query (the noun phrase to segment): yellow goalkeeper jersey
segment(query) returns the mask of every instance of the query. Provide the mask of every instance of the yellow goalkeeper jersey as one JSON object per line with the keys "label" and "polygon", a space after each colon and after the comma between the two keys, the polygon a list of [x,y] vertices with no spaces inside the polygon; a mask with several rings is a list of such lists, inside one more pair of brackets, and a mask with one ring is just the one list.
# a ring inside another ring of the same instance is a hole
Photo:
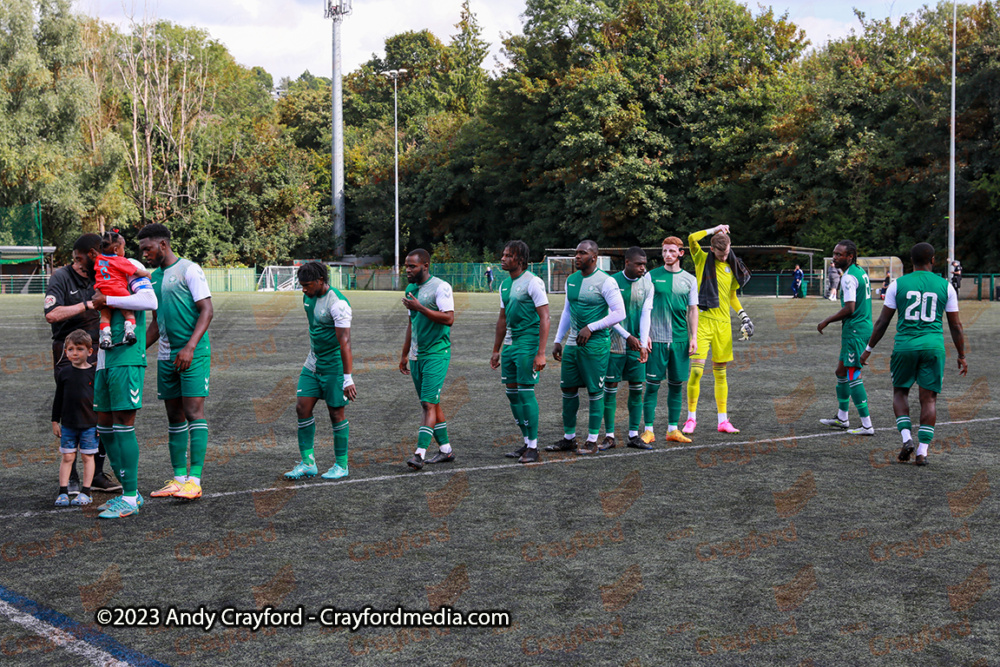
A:
{"label": "yellow goalkeeper jersey", "polygon": [[[730,323],[730,307],[738,312],[742,307],[737,295],[739,285],[730,265],[726,262],[715,261],[715,265],[719,300],[719,307],[700,311],[700,318],[717,322]],[[708,255],[700,246],[698,242],[708,234],[704,229],[691,234],[688,239],[691,256],[695,264],[695,274],[700,290]]]}

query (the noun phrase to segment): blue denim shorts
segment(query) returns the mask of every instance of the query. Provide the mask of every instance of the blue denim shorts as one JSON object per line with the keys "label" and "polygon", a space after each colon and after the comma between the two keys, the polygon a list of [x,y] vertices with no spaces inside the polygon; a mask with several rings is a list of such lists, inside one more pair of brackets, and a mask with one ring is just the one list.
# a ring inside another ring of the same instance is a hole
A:
{"label": "blue denim shorts", "polygon": [[98,444],[96,427],[92,427],[84,429],[79,429],[63,426],[62,425],[61,430],[60,453],[75,453],[78,448],[81,454],[97,454],[98,450]]}

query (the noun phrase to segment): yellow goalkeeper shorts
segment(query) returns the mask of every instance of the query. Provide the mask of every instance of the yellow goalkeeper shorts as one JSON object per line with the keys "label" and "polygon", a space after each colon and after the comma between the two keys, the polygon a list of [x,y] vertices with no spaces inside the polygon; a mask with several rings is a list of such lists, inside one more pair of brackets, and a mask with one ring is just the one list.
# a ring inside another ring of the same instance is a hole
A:
{"label": "yellow goalkeeper shorts", "polygon": [[698,348],[692,359],[703,360],[707,358],[710,346],[714,363],[722,363],[732,361],[734,357],[733,352],[732,326],[730,321],[720,321],[700,318],[698,324],[697,342]]}

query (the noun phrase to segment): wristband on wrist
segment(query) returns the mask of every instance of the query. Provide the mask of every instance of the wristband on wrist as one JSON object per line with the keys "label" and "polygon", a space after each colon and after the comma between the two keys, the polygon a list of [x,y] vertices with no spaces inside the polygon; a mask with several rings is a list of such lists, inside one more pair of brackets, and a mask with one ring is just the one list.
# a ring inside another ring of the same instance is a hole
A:
{"label": "wristband on wrist", "polygon": [[354,384],[354,382],[351,374],[344,374],[343,377],[344,378],[343,385],[346,389],[346,387]]}
{"label": "wristband on wrist", "polygon": [[870,353],[871,351],[872,353],[873,349],[870,345],[866,345],[866,349],[865,351]]}
{"label": "wristband on wrist", "polygon": [[964,355],[959,355],[958,358],[959,360],[963,360],[967,357]]}

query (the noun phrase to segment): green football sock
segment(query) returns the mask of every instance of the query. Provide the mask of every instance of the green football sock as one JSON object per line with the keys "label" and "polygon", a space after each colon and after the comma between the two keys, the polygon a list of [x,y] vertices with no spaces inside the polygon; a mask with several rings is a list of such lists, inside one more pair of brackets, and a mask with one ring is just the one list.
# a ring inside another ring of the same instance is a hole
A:
{"label": "green football sock", "polygon": [[120,462],[117,441],[112,426],[98,426],[97,431],[105,449],[107,461],[116,477],[119,475],[120,467]]}
{"label": "green football sock", "polygon": [[643,401],[643,418],[646,428],[652,430],[654,423],[658,400],[658,392],[660,388],[660,382],[651,382],[647,381],[645,387],[645,395]]}
{"label": "green football sock", "polygon": [[643,386],[640,382],[634,384],[630,383],[628,397],[629,425],[629,431],[639,431],[642,424],[643,412]]}
{"label": "green football sock", "polygon": [[344,468],[348,468],[348,451],[349,429],[349,422],[345,420],[333,425],[335,455],[335,459],[337,464]]}
{"label": "green football sock", "polygon": [[421,426],[418,432],[417,449],[425,452],[433,438],[433,429],[426,426]]}
{"label": "green football sock", "polygon": [[617,387],[611,387],[605,386],[604,391],[604,412],[603,414],[606,433],[613,434],[615,430],[616,413],[617,405]]}
{"label": "green football sock", "polygon": [[861,417],[864,418],[869,416],[869,411],[867,401],[867,393],[863,382],[860,377],[854,380],[849,383],[851,398],[856,406]]}
{"label": "green football sock", "polygon": [[433,433],[434,438],[439,445],[448,445],[450,441],[447,429],[447,422],[439,422],[434,426]]}
{"label": "green football sock", "polygon": [[589,396],[588,429],[589,436],[595,436],[599,434],[601,425],[603,419],[604,405],[604,391],[600,391]]}
{"label": "green football sock", "polygon": [[188,423],[189,434],[190,438],[191,459],[190,476],[201,478],[207,451],[208,441],[208,431],[207,420],[193,420]]}
{"label": "green football sock", "polygon": [[922,445],[928,445],[933,441],[935,430],[935,426],[925,425],[921,424],[918,429],[918,442]]}
{"label": "green football sock", "polygon": [[678,425],[681,415],[683,404],[682,382],[672,382],[668,381],[668,425]]}
{"label": "green football sock", "polygon": [[577,414],[579,407],[579,395],[577,390],[571,394],[563,391],[562,398],[564,433],[568,435],[576,432]]}
{"label": "green football sock", "polygon": [[114,425],[115,438],[119,452],[120,470],[119,480],[123,487],[124,495],[133,496],[137,494],[138,483],[137,478],[139,454],[139,449],[134,427],[123,425]]}
{"label": "green football sock", "polygon": [[538,436],[539,420],[539,408],[535,392],[533,387],[525,387],[518,390],[521,397],[522,413],[527,431],[526,436],[530,440],[537,440]]}
{"label": "green football sock", "polygon": [[168,445],[171,464],[175,476],[183,476],[187,474],[187,457],[189,434],[189,426],[187,421],[168,424]]}
{"label": "green football sock", "polygon": [[302,462],[307,465],[311,465],[315,464],[314,451],[314,443],[316,426],[314,417],[298,420],[298,429],[297,433],[298,439],[298,445],[300,452]]}
{"label": "green football sock", "polygon": [[849,408],[851,393],[847,377],[843,377],[837,376],[836,397],[837,395],[838,407],[839,411],[843,412],[847,412]]}
{"label": "green football sock", "polygon": [[527,430],[524,425],[525,417],[524,419],[522,399],[517,388],[512,389],[508,387],[506,388],[506,395],[510,404],[510,409],[521,432],[523,437],[527,437]]}

